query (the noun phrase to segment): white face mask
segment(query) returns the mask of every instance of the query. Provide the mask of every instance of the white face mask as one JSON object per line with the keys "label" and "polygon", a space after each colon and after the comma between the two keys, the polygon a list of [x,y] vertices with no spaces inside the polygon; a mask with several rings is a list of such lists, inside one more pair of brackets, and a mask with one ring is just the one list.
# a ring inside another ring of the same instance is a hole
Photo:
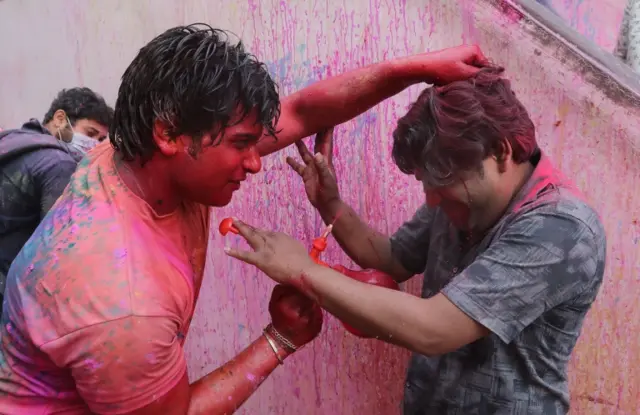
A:
{"label": "white face mask", "polygon": [[71,143],[65,143],[71,154],[74,159],[78,162],[86,155],[88,151],[95,147],[98,143],[98,141],[79,133],[74,133],[72,139]]}
{"label": "white face mask", "polygon": [[86,154],[90,150],[95,147],[98,143],[98,141],[87,136],[79,133],[74,133],[71,141],[69,144],[71,147]]}
{"label": "white face mask", "polygon": [[95,147],[99,142],[83,134],[74,131],[71,122],[67,116],[67,120],[71,129],[73,133],[72,140],[67,144],[72,153],[77,157],[80,158],[84,157],[88,151]]}

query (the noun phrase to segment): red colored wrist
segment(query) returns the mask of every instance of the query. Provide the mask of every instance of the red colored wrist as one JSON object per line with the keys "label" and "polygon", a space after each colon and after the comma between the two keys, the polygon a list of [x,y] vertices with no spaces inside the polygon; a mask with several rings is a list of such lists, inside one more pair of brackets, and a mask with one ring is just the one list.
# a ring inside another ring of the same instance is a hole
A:
{"label": "red colored wrist", "polygon": [[285,362],[284,361],[289,355],[279,344],[272,336],[268,334],[265,329],[263,333],[263,337],[265,338],[268,345],[275,357],[281,365]]}
{"label": "red colored wrist", "polygon": [[269,324],[264,330],[264,333],[268,340],[270,339],[276,346],[277,351],[276,355],[282,360],[294,353],[299,348],[287,339],[273,327],[273,324]]}

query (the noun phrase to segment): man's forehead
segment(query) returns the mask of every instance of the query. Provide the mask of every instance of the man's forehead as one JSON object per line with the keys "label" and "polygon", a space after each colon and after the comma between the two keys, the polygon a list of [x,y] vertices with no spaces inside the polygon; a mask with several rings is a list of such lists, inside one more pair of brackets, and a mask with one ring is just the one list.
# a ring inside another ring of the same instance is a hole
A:
{"label": "man's forehead", "polygon": [[263,130],[263,126],[258,121],[257,116],[254,111],[254,113],[250,113],[243,117],[241,115],[233,118],[236,118],[232,120],[229,127],[227,127],[226,132],[229,135],[260,135]]}
{"label": "man's forehead", "polygon": [[76,120],[74,127],[75,126],[85,128],[93,128],[93,129],[98,131],[107,130],[107,126],[104,125],[94,120],[84,118]]}

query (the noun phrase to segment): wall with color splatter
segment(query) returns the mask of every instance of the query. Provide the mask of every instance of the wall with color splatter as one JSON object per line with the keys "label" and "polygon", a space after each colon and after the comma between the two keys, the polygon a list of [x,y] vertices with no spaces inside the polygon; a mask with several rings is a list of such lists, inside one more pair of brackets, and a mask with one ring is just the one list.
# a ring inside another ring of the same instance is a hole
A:
{"label": "wall with color splatter", "polygon": [[[607,277],[595,307],[587,320],[571,366],[573,414],[634,414],[640,401],[640,290],[639,286],[640,194],[639,107],[625,107],[588,82],[575,65],[554,46],[537,41],[533,28],[511,12],[498,12],[489,0],[467,1],[436,0],[416,1],[363,0],[332,2],[293,0],[190,1],[172,0],[107,0],[91,2],[80,0],[7,0],[0,2],[0,127],[14,126],[30,117],[41,117],[58,89],[82,84],[98,90],[113,103],[120,76],[137,51],[148,40],[170,26],[201,21],[236,32],[253,52],[266,61],[285,95],[315,80],[383,59],[456,45],[465,42],[480,42],[486,54],[503,65],[536,124],[542,149],[575,181],[601,213],[609,236]],[[240,414],[398,414],[407,354],[399,349],[373,341],[363,341],[348,335],[334,319],[328,319],[322,335],[310,346],[286,362],[245,405]],[[412,214],[423,198],[419,184],[398,172],[390,160],[390,136],[395,122],[421,90],[416,86],[337,129],[336,166],[344,198],[368,221],[379,230],[392,232]],[[202,376],[230,358],[260,334],[268,319],[266,305],[272,283],[255,270],[227,258],[221,250],[229,241],[212,234],[205,281],[193,325],[186,344],[191,379]],[[284,231],[308,241],[321,230],[321,222],[306,201],[301,184],[283,161],[289,151],[266,158],[263,173],[253,178],[228,208],[214,212],[214,222],[232,213],[254,224]],[[586,9],[571,6],[578,25],[595,24],[595,1]],[[326,259],[348,265],[344,255],[331,246]],[[412,281],[407,288],[415,293],[420,281]],[[607,34],[606,48],[612,44]]]}
{"label": "wall with color splatter", "polygon": [[564,20],[566,24],[600,47],[609,52],[613,51],[617,42],[618,32],[622,19],[623,13],[627,0],[544,0],[552,10]]}

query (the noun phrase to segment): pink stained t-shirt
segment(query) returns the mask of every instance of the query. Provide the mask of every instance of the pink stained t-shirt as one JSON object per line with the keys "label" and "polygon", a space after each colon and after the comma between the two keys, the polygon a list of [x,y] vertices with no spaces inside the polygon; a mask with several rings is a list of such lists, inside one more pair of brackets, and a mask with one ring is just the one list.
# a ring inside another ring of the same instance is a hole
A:
{"label": "pink stained t-shirt", "polygon": [[96,147],[80,164],[69,185],[16,258],[8,274],[0,336],[0,413],[13,415],[52,414],[121,414],[146,406],[170,391],[186,373],[186,365],[182,347],[193,313],[202,278],[208,238],[209,216],[206,206],[186,203],[170,215],[160,216],[123,184],[115,168],[114,151],[108,142]]}

